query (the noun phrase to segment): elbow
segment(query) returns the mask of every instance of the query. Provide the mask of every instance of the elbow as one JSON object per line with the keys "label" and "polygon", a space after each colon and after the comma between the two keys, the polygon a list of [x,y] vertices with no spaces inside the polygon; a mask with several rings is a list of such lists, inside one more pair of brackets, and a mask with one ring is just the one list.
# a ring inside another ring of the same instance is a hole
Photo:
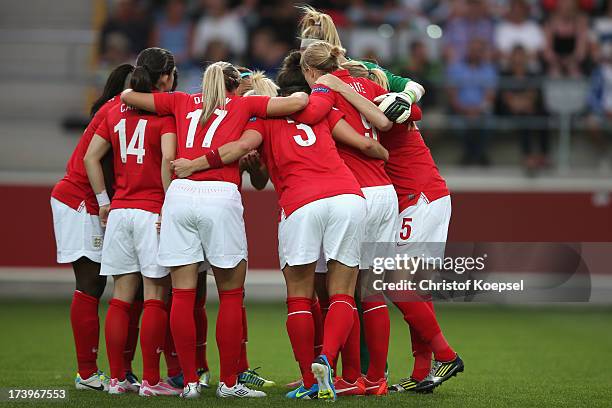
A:
{"label": "elbow", "polygon": [[129,105],[131,93],[134,91],[131,89],[126,89],[121,93],[120,98],[123,103],[125,103]]}
{"label": "elbow", "polygon": [[299,111],[305,109],[308,104],[309,99],[307,94],[305,93],[302,93],[292,96],[293,100],[294,98],[293,105],[294,111]]}
{"label": "elbow", "polygon": [[393,122],[392,122],[385,116],[382,117],[379,122],[376,126],[378,129],[384,132],[390,130],[393,125]]}

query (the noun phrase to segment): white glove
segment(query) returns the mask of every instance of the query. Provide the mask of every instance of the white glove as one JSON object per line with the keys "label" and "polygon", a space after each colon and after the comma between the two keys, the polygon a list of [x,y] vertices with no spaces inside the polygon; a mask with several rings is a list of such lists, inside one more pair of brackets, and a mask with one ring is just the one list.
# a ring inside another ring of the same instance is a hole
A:
{"label": "white glove", "polygon": [[411,104],[412,102],[410,96],[404,93],[389,93],[376,97],[374,100],[375,103],[379,103],[379,107],[388,119],[396,123],[403,123],[407,121],[411,113]]}
{"label": "white glove", "polygon": [[423,95],[425,94],[425,90],[423,86],[417,82],[413,81],[409,81],[406,85],[404,89],[403,93],[408,94],[411,98],[411,103],[415,103],[419,102]]}

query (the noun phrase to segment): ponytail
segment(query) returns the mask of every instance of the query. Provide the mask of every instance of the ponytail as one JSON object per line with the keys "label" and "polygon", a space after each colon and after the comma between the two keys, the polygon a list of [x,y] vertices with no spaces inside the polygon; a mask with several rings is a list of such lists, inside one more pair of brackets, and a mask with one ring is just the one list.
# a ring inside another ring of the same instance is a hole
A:
{"label": "ponytail", "polygon": [[130,64],[121,64],[114,69],[109,75],[104,87],[103,91],[99,98],[93,103],[90,112],[92,118],[98,110],[110,99],[122,92],[126,87],[129,78],[134,69],[134,67]]}
{"label": "ponytail", "polygon": [[212,115],[217,108],[225,109],[226,103],[226,93],[235,91],[240,82],[240,77],[239,73],[234,66],[226,62],[221,61],[212,64],[207,67],[204,73],[202,84],[202,90],[203,110],[201,118],[201,124],[204,125]]}
{"label": "ponytail", "polygon": [[173,54],[167,50],[156,47],[152,47],[141,51],[137,58],[137,65],[135,68],[130,81],[130,87],[138,92],[148,93],[155,89],[162,75],[168,75],[172,74],[174,76],[173,89],[176,87],[178,77],[175,67],[175,63]]}
{"label": "ponytail", "polygon": [[304,14],[299,24],[300,36],[303,42],[302,48],[305,48],[310,45],[308,40],[319,40],[324,41],[334,46],[342,47],[339,35],[332,18],[327,14],[318,11],[310,6],[307,5],[298,7]]}
{"label": "ponytail", "polygon": [[134,70],[132,74],[130,82],[130,86],[133,90],[138,92],[149,93],[154,86],[152,82],[150,74],[145,66],[137,66]]}
{"label": "ponytail", "polygon": [[339,68],[341,63],[346,61],[345,55],[345,50],[339,46],[335,46],[323,41],[317,41],[306,48],[302,54],[300,64],[304,68],[310,67],[321,71],[327,73],[333,72]]}

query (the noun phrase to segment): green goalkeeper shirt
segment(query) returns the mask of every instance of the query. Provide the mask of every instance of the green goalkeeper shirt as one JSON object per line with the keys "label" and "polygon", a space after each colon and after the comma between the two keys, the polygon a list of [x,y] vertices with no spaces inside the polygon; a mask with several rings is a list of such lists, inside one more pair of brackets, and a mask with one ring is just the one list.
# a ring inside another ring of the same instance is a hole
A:
{"label": "green goalkeeper shirt", "polygon": [[382,70],[385,74],[389,83],[389,91],[394,92],[403,92],[408,82],[412,81],[411,79],[398,76],[392,73],[386,69],[380,66],[375,63],[368,61],[358,61],[363,64],[369,69],[378,69]]}

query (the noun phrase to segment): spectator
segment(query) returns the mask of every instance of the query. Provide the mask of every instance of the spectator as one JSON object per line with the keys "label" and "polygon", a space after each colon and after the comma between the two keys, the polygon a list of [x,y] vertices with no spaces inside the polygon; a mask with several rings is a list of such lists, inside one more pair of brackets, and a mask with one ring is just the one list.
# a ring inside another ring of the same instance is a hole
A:
{"label": "spectator", "polygon": [[419,40],[415,40],[410,45],[408,59],[396,67],[395,71],[406,77],[410,78],[418,82],[424,86],[426,90],[426,97],[421,100],[421,106],[428,107],[434,105],[437,98],[437,88],[442,81],[443,70],[440,62],[430,58],[427,47],[423,41]]}
{"label": "spectator", "polygon": [[202,0],[205,13],[200,19],[195,29],[193,40],[193,55],[196,57],[202,57],[206,51],[210,42],[214,40],[221,40],[225,42],[233,55],[242,57],[245,52],[247,45],[246,31],[238,15],[228,8],[227,0]]}
{"label": "spectator", "polygon": [[530,11],[529,4],[524,0],[512,0],[510,7],[505,19],[498,24],[495,31],[495,41],[496,49],[500,52],[503,63],[507,62],[515,47],[519,46],[528,53],[528,59],[531,64],[535,63],[540,54],[544,48],[544,35],[542,29],[536,22],[529,20]]}
{"label": "spectator", "polygon": [[546,42],[544,55],[548,66],[549,75],[557,77],[564,76],[580,77],[588,56],[589,45],[588,30],[589,30],[587,17],[579,11],[575,0],[559,0],[555,10],[548,20],[545,26],[545,34]]}
{"label": "spectator", "polygon": [[169,0],[165,8],[165,13],[157,19],[156,25],[154,29],[151,41],[151,45],[163,48],[171,51],[174,55],[176,64],[180,71],[189,67],[191,60],[191,46],[193,31],[193,26],[187,17],[185,0]]}
{"label": "spectator", "polygon": [[[492,49],[494,42],[494,27],[493,22],[489,14],[486,1],[482,0],[466,0],[466,4],[464,8],[460,8],[456,16],[450,19],[445,28],[443,37],[444,41],[444,51],[447,61],[451,62],[458,61],[463,61],[466,55],[469,44],[474,39],[479,39],[486,52],[488,52]],[[488,57],[485,53],[484,58]]]}
{"label": "spectator", "polygon": [[[500,94],[500,114],[527,120],[543,114],[542,98],[539,86],[538,75],[529,69],[529,54],[526,49],[517,44],[510,54],[508,69],[502,73],[502,88]],[[528,127],[518,130],[525,167],[529,175],[548,164],[549,145],[548,134],[544,129],[532,129]]]}
{"label": "spectator", "polygon": [[253,33],[251,37],[251,63],[249,67],[253,70],[258,70],[265,71],[267,76],[271,78],[276,77],[277,72],[284,58],[289,53],[289,46],[284,42],[278,40],[272,30],[264,28]]}
{"label": "spectator", "polygon": [[119,34],[125,37],[129,44],[130,54],[133,56],[137,55],[142,49],[146,48],[148,43],[151,29],[150,25],[136,5],[134,0],[114,0],[112,6],[111,13],[102,28],[100,37],[99,50],[102,60],[108,59],[109,46],[109,38],[113,34]]}
{"label": "spectator", "polygon": [[464,149],[460,164],[465,165],[476,164],[486,166],[491,163],[486,151],[486,130],[494,99],[497,80],[497,74],[494,66],[485,60],[485,41],[475,38],[469,42],[466,58],[449,66],[447,73],[447,82],[450,106],[451,112],[460,117],[456,119],[460,135],[463,139]]}
{"label": "spectator", "polygon": [[606,172],[610,172],[609,142],[607,138],[612,132],[612,128],[609,123],[612,123],[612,45],[608,43],[608,46],[602,48],[600,61],[600,65],[593,71],[591,79],[591,86],[588,103],[590,113],[587,119],[587,124],[589,131],[600,157],[600,168]]}
{"label": "spectator", "polygon": [[612,1],[608,1],[607,4],[604,15],[594,19],[593,26],[593,48],[594,60],[599,61],[601,57],[602,50],[608,47],[612,47]]}

